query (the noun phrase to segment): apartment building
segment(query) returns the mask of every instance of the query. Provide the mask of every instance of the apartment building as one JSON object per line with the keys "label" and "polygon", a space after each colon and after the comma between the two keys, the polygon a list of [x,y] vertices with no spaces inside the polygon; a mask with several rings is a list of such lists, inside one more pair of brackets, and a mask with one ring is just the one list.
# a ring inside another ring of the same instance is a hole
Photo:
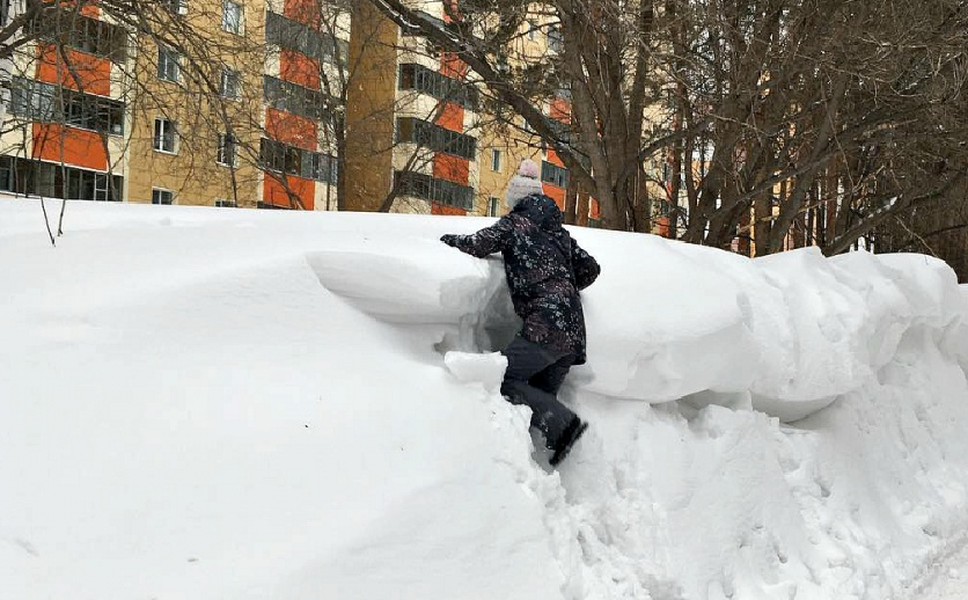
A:
{"label": "apartment building", "polygon": [[[336,165],[332,121],[336,95],[322,83],[340,84],[348,45],[348,15],[324,21],[316,0],[165,0],[157,9],[168,11],[172,30],[190,27],[205,37],[181,41],[175,33],[166,45],[149,35],[134,36],[91,3],[75,11],[65,4],[62,23],[33,23],[38,41],[25,44],[12,60],[0,144],[0,190],[56,197],[163,204],[313,209],[335,209]],[[66,49],[59,53],[54,39]]]}
{"label": "apartment building", "polygon": [[[325,210],[337,209],[337,126],[345,123],[345,208],[441,214],[499,215],[504,212],[503,192],[523,157],[539,162],[544,190],[564,208],[579,212],[578,223],[597,217],[595,202],[576,191],[560,159],[522,123],[499,127],[483,110],[478,90],[462,83],[468,68],[453,55],[429,48],[425,39],[393,24],[365,2],[351,24],[349,14],[326,14],[332,8],[323,0],[166,0],[160,4],[176,31],[182,25],[204,33],[204,44],[175,36],[164,43],[149,35],[134,36],[91,2],[75,11],[66,3],[62,23],[31,23],[38,40],[25,45],[14,57],[0,143],[0,190],[53,197],[145,203]],[[509,61],[531,58],[556,51],[553,31],[536,20],[527,22]],[[571,110],[566,89],[544,106],[547,115],[567,130]],[[447,20],[442,1],[420,4],[431,18]],[[347,84],[347,64],[353,64],[352,83]],[[346,106],[340,105],[342,86],[346,86]]]}
{"label": "apartment building", "polygon": [[268,0],[266,4],[264,36],[268,50],[264,67],[262,87],[265,107],[259,153],[265,171],[259,186],[261,207],[336,210],[337,158],[337,141],[334,128],[337,119],[342,120],[339,98],[346,83],[346,67],[349,49],[349,14],[335,12],[328,14],[320,0]]}
{"label": "apartment building", "polygon": [[[443,214],[477,213],[475,190],[478,178],[478,137],[474,131],[479,100],[476,90],[460,83],[467,68],[451,54],[428,52],[425,40],[400,29],[367,3],[362,3],[352,24],[350,59],[355,68],[353,84],[348,88],[346,113],[347,143],[345,162],[346,178],[346,207],[351,210],[393,210],[403,212]],[[442,4],[429,2],[438,10],[434,18],[444,19]]]}
{"label": "apartment building", "polygon": [[[65,13],[40,23],[28,23],[28,30],[39,39],[25,46],[4,65],[3,121],[0,125],[0,190],[28,194],[96,200],[121,200],[124,195],[125,179],[124,150],[129,136],[128,107],[124,100],[125,72],[132,59],[128,51],[126,30],[102,18],[97,5],[84,5],[77,15]],[[23,1],[6,5],[8,20],[23,12]],[[52,42],[56,35],[70,46],[61,54]]]}
{"label": "apartment building", "polygon": [[[564,209],[578,207],[581,222],[597,219],[597,203],[575,189],[560,158],[528,129],[524,122],[498,123],[483,110],[476,88],[463,83],[468,69],[455,55],[430,48],[425,39],[397,26],[365,2],[360,17],[352,25],[350,60],[358,68],[347,98],[346,205],[350,210],[387,210],[435,214],[496,216],[505,213],[504,193],[522,158],[531,158],[540,164],[544,191]],[[527,22],[515,47],[509,52],[509,61],[538,57],[557,50],[554,32],[536,20]],[[545,113],[566,131],[570,121],[570,99],[565,89],[544,106]],[[423,15],[443,23],[449,20],[443,2],[421,2]]]}

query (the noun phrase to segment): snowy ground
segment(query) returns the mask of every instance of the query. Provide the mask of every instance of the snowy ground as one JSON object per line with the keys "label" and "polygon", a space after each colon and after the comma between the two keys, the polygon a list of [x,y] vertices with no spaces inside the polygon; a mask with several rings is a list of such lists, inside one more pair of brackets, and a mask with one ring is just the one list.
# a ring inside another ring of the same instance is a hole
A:
{"label": "snowy ground", "polygon": [[912,596],[922,600],[962,600],[968,597],[968,543],[955,550],[951,554],[930,567],[929,573],[923,580],[923,588]]}
{"label": "snowy ground", "polygon": [[574,370],[561,396],[593,425],[561,470],[551,471],[526,430],[528,416],[495,393],[504,363],[493,350],[514,331],[499,259],[475,260],[437,242],[443,232],[469,232],[491,221],[482,219],[387,215],[321,214],[73,203],[67,207],[66,235],[51,249],[37,200],[0,201],[0,600],[427,598],[616,599],[889,599],[965,597],[968,563],[962,547],[968,519],[968,292],[944,264],[920,255],[822,257],[809,249],[757,260],[646,236],[577,229],[574,237],[603,264],[602,278],[584,294],[589,331],[589,364]]}

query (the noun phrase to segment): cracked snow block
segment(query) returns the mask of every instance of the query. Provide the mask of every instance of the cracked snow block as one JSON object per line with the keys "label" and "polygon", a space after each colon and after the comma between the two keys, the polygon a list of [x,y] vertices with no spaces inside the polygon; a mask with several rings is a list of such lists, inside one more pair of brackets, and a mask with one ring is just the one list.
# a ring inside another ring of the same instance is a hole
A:
{"label": "cracked snow block", "polygon": [[306,260],[322,285],[357,309],[383,322],[413,326],[435,326],[438,350],[442,355],[452,350],[471,351],[491,351],[504,347],[518,330],[521,322],[514,313],[507,290],[502,261],[497,257],[481,260],[444,246],[438,240],[371,236],[362,245],[358,239],[332,240],[330,248],[306,254]]}
{"label": "cracked snow block", "polygon": [[468,383],[478,382],[483,384],[488,391],[493,391],[499,389],[502,382],[507,365],[507,358],[498,352],[482,353],[472,353],[456,351],[450,351],[445,354],[444,363],[450,373],[461,382]]}

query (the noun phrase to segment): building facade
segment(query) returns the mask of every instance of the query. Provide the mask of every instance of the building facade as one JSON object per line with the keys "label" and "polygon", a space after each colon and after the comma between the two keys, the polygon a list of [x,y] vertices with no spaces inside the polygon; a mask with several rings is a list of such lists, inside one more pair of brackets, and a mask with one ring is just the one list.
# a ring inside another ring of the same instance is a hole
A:
{"label": "building facade", "polygon": [[[348,44],[348,15],[324,20],[316,0],[165,0],[151,10],[166,11],[168,38],[135,33],[117,24],[92,1],[76,11],[66,2],[60,19],[28,24],[29,39],[7,66],[10,93],[5,97],[0,150],[0,190],[60,198],[166,204],[313,209],[335,209],[336,162],[332,122],[341,117],[338,97],[323,82],[341,84]],[[6,19],[13,17],[32,0],[14,0]],[[205,32],[200,36],[179,36],[179,31]]]}
{"label": "building facade", "polygon": [[[477,88],[464,84],[469,69],[454,55],[428,47],[427,40],[395,25],[366,2],[359,3],[353,20],[324,0],[166,0],[155,3],[168,36],[137,34],[119,25],[92,0],[78,7],[65,2],[61,18],[28,25],[30,39],[11,60],[0,142],[0,190],[47,197],[144,203],[324,210],[336,209],[495,216],[504,213],[504,191],[522,158],[538,161],[545,192],[584,224],[597,217],[595,202],[575,189],[560,159],[522,122],[499,122],[485,111]],[[537,19],[527,21],[507,60],[525,60],[556,51],[553,31]],[[546,115],[566,130],[571,116],[567,90],[562,90],[544,106]],[[442,1],[421,3],[430,18],[447,21]],[[11,0],[8,19],[30,3],[42,0]],[[203,37],[179,36],[179,31],[203,32]]]}
{"label": "building facade", "polygon": [[[124,29],[102,18],[96,5],[86,5],[75,15],[64,14],[41,23],[29,23],[26,28],[38,38],[12,56],[4,70],[7,83],[3,99],[3,121],[0,127],[0,190],[55,197],[74,197],[93,200],[121,200],[124,196],[126,166],[123,159],[130,132],[130,111],[124,99],[125,73],[132,60],[127,45],[127,35]],[[13,2],[6,17],[12,19],[25,10],[24,2]],[[53,42],[55,35],[69,44],[62,53]]]}
{"label": "building facade", "polygon": [[[468,79],[468,68],[452,53],[435,51],[424,38],[398,26],[365,2],[352,26],[350,61],[359,67],[347,97],[346,208],[353,210],[382,210],[435,214],[496,216],[505,213],[504,193],[521,160],[534,159],[541,167],[543,190],[563,208],[579,212],[578,221],[586,224],[597,219],[597,204],[571,184],[568,171],[554,151],[543,144],[518,116],[516,122],[502,122],[485,110],[478,91]],[[537,18],[527,21],[508,56],[509,64],[557,52],[553,30]],[[570,125],[570,100],[566,89],[544,105],[544,113],[566,131]],[[422,2],[423,16],[442,23],[450,18],[442,2]]]}

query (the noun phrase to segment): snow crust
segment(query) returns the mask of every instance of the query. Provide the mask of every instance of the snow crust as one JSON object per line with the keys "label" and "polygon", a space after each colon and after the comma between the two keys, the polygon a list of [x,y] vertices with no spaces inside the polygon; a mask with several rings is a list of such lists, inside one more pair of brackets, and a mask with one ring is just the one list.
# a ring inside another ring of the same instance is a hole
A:
{"label": "snow crust", "polygon": [[592,426],[565,465],[553,472],[527,430],[528,410],[504,402],[498,391],[505,361],[496,351],[516,329],[499,258],[473,259],[437,242],[443,232],[472,232],[492,220],[398,215],[302,214],[178,207],[68,205],[66,235],[50,248],[37,201],[0,201],[0,600],[151,598],[316,599],[320,598],[741,599],[915,598],[940,558],[960,541],[968,522],[968,293],[942,262],[920,255],[850,254],[830,259],[808,249],[756,260],[645,236],[575,228],[574,236],[604,267],[600,280],[583,294],[589,333],[589,363],[572,371],[562,395]]}

